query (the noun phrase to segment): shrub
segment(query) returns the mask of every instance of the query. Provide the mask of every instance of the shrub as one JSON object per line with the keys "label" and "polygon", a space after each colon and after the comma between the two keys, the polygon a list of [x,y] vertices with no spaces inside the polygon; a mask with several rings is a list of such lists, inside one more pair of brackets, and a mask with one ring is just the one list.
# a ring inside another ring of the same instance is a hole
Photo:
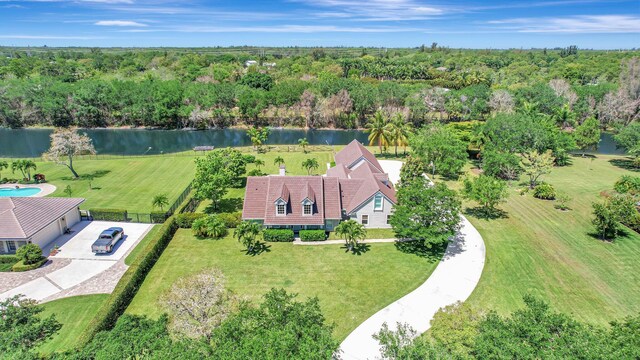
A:
{"label": "shrub", "polygon": [[571,197],[566,194],[562,193],[557,195],[557,202],[558,202],[555,206],[555,208],[563,211],[569,210],[571,208],[568,206],[568,202],[571,201]]}
{"label": "shrub", "polygon": [[267,174],[258,169],[251,169],[247,174],[247,176],[264,176]]}
{"label": "shrub", "polygon": [[150,213],[150,219],[151,223],[162,223],[166,220],[167,216],[167,213],[163,211],[156,211]]}
{"label": "shrub", "polygon": [[231,228],[236,228],[242,220],[242,212],[239,211],[235,212],[221,213],[217,214],[218,218],[224,223],[226,227]]}
{"label": "shrub", "polygon": [[554,200],[556,196],[556,192],[554,188],[551,184],[545,183],[539,183],[534,189],[534,191],[533,196],[536,198],[546,200]]}
{"label": "shrub", "polygon": [[21,260],[16,256],[14,255],[0,255],[0,264],[12,264],[16,263]]}
{"label": "shrub", "polygon": [[177,224],[179,228],[188,229],[186,228],[191,228],[194,221],[207,215],[200,213],[182,213],[180,214],[175,215],[175,219]]}
{"label": "shrub", "polygon": [[292,242],[294,239],[294,234],[293,230],[289,229],[265,229],[263,232],[263,240],[270,242]]}
{"label": "shrub", "polygon": [[12,271],[15,272],[21,272],[33,270],[38,268],[44,264],[48,259],[45,257],[41,256],[41,258],[35,262],[31,264],[25,264],[23,260],[21,260],[13,265],[12,267]]}
{"label": "shrub", "polygon": [[632,195],[640,195],[640,177],[627,175],[624,175],[615,183],[614,188],[617,192],[623,194],[628,193]]}
{"label": "shrub", "polygon": [[90,209],[90,213],[94,220],[111,221],[127,221],[127,210],[123,209]]}
{"label": "shrub", "polygon": [[25,265],[29,265],[34,264],[42,259],[43,255],[42,254],[42,249],[36,244],[31,243],[23,246],[17,249],[16,255]]}
{"label": "shrub", "polygon": [[300,230],[299,234],[300,236],[300,240],[303,241],[322,241],[326,240],[326,234],[325,230]]}
{"label": "shrub", "polygon": [[199,237],[212,238],[220,238],[225,236],[228,232],[227,228],[222,220],[216,215],[208,215],[208,216],[197,219],[192,223],[192,230],[195,236]]}

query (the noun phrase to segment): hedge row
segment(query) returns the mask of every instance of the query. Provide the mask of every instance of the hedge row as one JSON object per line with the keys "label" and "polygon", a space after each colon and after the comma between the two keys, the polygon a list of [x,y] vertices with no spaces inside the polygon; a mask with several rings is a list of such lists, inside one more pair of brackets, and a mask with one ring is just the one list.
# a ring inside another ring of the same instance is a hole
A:
{"label": "hedge row", "polygon": [[175,214],[175,220],[179,228],[187,229],[192,227],[193,222],[198,219],[206,216],[206,214],[202,213],[183,213],[179,214]]}
{"label": "hedge row", "polygon": [[263,239],[268,242],[290,242],[294,241],[294,234],[293,230],[289,229],[265,229],[263,232]]}
{"label": "hedge row", "polygon": [[91,209],[90,212],[94,220],[111,221],[127,221],[127,210],[123,209]]}
{"label": "hedge row", "polygon": [[32,264],[25,265],[23,261],[24,260],[21,260],[16,263],[12,266],[12,271],[15,272],[22,272],[36,269],[43,265],[43,264],[47,262],[48,258],[46,257],[42,257],[42,259]]}
{"label": "hedge row", "polygon": [[299,232],[300,240],[303,241],[323,241],[327,239],[325,230],[300,230]]}
{"label": "hedge row", "polygon": [[87,328],[80,337],[79,345],[83,346],[90,342],[95,335],[101,331],[108,330],[113,327],[119,317],[126,309],[136,294],[148,273],[152,268],[172,239],[178,227],[175,217],[172,216],[163,224],[161,230],[146,245],[140,256],[136,258],[121,278],[114,290],[105,303],[96,312],[96,316],[89,324]]}
{"label": "hedge row", "polygon": [[7,264],[14,264],[20,260],[17,256],[13,255],[0,255],[0,263]]}

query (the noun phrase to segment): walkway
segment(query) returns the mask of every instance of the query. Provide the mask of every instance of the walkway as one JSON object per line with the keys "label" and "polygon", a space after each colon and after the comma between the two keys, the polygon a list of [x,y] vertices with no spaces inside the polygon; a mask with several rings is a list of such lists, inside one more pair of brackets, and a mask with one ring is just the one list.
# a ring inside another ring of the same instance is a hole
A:
{"label": "walkway", "polygon": [[[346,240],[336,240],[314,241],[302,241],[298,239],[293,241],[293,245],[311,246],[328,245],[344,245]],[[359,244],[376,243],[382,243],[401,242],[406,240],[398,240],[394,238],[390,238],[386,239],[367,239],[358,241]],[[409,239],[405,241],[410,241]]]}
{"label": "walkway", "polygon": [[[362,360],[379,358],[380,350],[379,343],[371,337],[377,333],[385,321],[391,329],[395,329],[397,323],[407,323],[420,334],[429,329],[431,318],[441,308],[459,301],[465,301],[472,293],[480,279],[485,260],[485,247],[482,237],[466,218],[462,217],[461,229],[449,244],[442,260],[428,279],[418,288],[375,314],[356,328],[341,344],[342,358],[346,360]],[[392,181],[399,178],[400,162],[392,161],[380,161]]]}

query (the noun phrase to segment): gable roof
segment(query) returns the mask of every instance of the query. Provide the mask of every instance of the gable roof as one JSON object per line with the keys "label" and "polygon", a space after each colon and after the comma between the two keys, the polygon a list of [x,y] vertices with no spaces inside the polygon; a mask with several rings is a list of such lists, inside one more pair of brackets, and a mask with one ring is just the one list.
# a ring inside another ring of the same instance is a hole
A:
{"label": "gable roof", "polygon": [[79,206],[85,200],[81,198],[53,198],[31,197],[10,197],[8,198],[0,198],[0,239],[27,239],[34,235],[48,225],[57,220],[69,211]]}
{"label": "gable roof", "polygon": [[347,178],[343,178],[339,179],[341,189],[342,205],[348,214],[360,206],[377,193],[380,192],[395,204],[397,201],[394,187],[388,179],[388,175],[379,171],[370,164],[367,163],[359,166],[349,173]]}
{"label": "gable roof", "polygon": [[342,164],[348,168],[351,168],[359,159],[363,158],[375,167],[380,171],[382,171],[382,168],[375,156],[369,151],[357,140],[353,140],[353,141],[340,151],[335,154],[335,160],[336,164]]}

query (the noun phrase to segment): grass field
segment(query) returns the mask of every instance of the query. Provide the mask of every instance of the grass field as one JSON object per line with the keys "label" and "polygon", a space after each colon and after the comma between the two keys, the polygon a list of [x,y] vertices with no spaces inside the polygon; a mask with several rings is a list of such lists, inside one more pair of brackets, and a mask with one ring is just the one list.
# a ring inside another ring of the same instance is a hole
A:
{"label": "grass field", "polygon": [[[37,169],[34,173],[44,173],[48,182],[56,186],[57,190],[50,196],[67,196],[63,191],[68,184],[72,190],[71,197],[82,197],[87,199],[81,208],[86,209],[96,208],[125,209],[131,212],[150,212],[152,208],[151,204],[153,196],[163,193],[167,194],[171,204],[192,180],[195,168],[193,156],[154,156],[150,157],[139,157],[111,158],[104,160],[74,160],[74,167],[81,177],[75,180],[71,177],[71,173],[66,167],[43,161],[36,161]],[[2,175],[19,177],[19,174],[11,174],[9,170],[5,170]]]}
{"label": "grass field", "polygon": [[325,315],[328,321],[336,324],[335,335],[337,339],[342,339],[359,324],[375,312],[409,292],[425,281],[437,264],[441,253],[419,255],[400,251],[391,243],[369,245],[369,250],[359,256],[347,252],[339,245],[313,246],[296,246],[289,243],[267,243],[268,251],[255,256],[246,255],[240,244],[230,237],[220,240],[199,240],[193,237],[189,230],[179,230],[176,235],[150,273],[126,312],[134,314],[144,314],[155,317],[164,312],[157,299],[178,279],[206,268],[217,267],[226,275],[229,289],[252,300],[257,300],[272,287],[282,288],[297,293],[302,297],[318,296]]}
{"label": "grass field", "polygon": [[592,213],[591,202],[598,200],[600,191],[612,189],[614,183],[620,176],[631,172],[615,166],[610,161],[615,157],[601,156],[593,160],[586,158],[573,158],[573,165],[555,169],[543,179],[555,186],[558,191],[569,194],[572,198],[569,204],[573,210],[565,212],[554,209],[554,202],[535,199],[532,195],[520,196],[513,185],[510,189],[510,199],[500,207],[506,211],[507,219],[483,220],[469,215],[470,220],[483,236],[487,247],[486,265],[479,285],[470,298],[472,304],[506,313],[522,306],[522,296],[527,293],[538,295],[550,302],[553,307],[563,312],[572,313],[579,319],[601,324],[640,311],[640,235],[631,232],[612,243],[599,240],[591,235],[594,230],[591,224]]}
{"label": "grass field", "polygon": [[51,339],[43,344],[38,349],[40,353],[47,354],[69,350],[75,347],[77,340],[86,328],[91,319],[95,316],[97,310],[108,297],[107,293],[92,295],[77,296],[53,301],[43,304],[44,310],[41,315],[44,317],[55,314],[57,320],[63,325],[59,332]]}

